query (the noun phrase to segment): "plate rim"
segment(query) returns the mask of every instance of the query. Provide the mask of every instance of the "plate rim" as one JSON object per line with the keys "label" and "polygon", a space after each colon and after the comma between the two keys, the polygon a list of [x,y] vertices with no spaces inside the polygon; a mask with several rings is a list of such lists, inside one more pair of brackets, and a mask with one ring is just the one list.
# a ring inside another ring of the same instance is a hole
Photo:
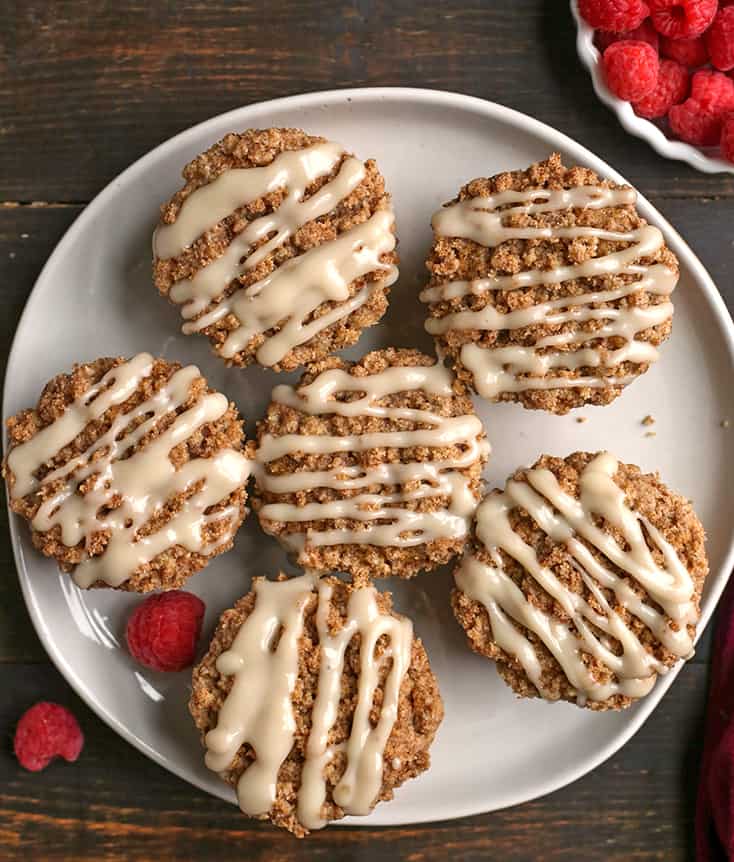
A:
{"label": "plate rim", "polygon": [[734,165],[722,159],[707,155],[701,149],[685,142],[670,139],[652,122],[635,114],[630,102],[621,99],[613,94],[606,85],[601,72],[600,53],[593,42],[594,30],[582,17],[578,8],[578,0],[570,0],[571,11],[577,28],[576,41],[577,54],[590,75],[593,88],[598,98],[615,113],[620,124],[631,135],[645,141],[660,155],[670,160],[682,161],[701,172],[710,174],[725,173],[734,173]]}
{"label": "plate rim", "polygon": [[[9,381],[14,374],[15,358],[40,292],[36,291],[67,244],[73,242],[109,199],[167,151],[175,150],[208,126],[228,121],[247,124],[247,115],[272,108],[278,110],[309,108],[320,103],[327,108],[337,103],[378,101],[428,104],[467,111],[501,122],[549,142],[616,182],[627,182],[616,170],[586,147],[549,125],[507,106],[472,96],[444,90],[404,87],[361,87],[317,91],[257,102],[218,114],[181,131],[144,154],[109,182],[78,215],[57,243],[35,280],[17,325],[8,358],[4,382],[3,407],[4,449],[8,446],[5,421],[8,417]],[[409,825],[455,819],[494,811],[531,801],[567,786],[595,769],[624,746],[641,727],[663,698],[684,665],[682,661],[655,684],[659,694],[654,700],[645,699],[634,706],[631,720],[595,756],[537,783],[532,794],[509,795],[498,804],[484,804],[478,796],[475,803],[452,808],[439,818],[419,815],[398,824],[378,808],[367,818],[347,818],[336,823],[349,826]],[[25,603],[35,630],[49,658],[73,690],[97,716],[123,738],[155,762],[187,783],[206,793],[212,793],[187,774],[186,767],[163,756],[98,702],[94,693],[83,684],[58,648],[30,590],[30,580],[20,539],[19,518],[8,507],[9,529],[18,578]],[[683,258],[719,326],[730,364],[734,370],[734,325],[724,302],[707,270],[682,237],[639,191],[638,207],[646,217],[659,226],[679,257]],[[734,532],[733,528],[720,570],[709,574],[709,589],[698,626],[697,641],[708,624],[734,567]],[[229,789],[224,783],[219,798],[233,801],[226,793]]]}

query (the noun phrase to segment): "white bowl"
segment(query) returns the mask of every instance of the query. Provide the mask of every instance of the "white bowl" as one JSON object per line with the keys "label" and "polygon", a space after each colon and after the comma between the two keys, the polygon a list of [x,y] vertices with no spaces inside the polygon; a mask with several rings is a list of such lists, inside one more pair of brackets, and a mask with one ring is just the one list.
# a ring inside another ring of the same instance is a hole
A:
{"label": "white bowl", "polygon": [[[76,361],[148,350],[169,359],[198,364],[212,385],[238,403],[252,432],[282,375],[256,368],[227,368],[213,355],[205,338],[179,335],[178,313],[155,293],[150,274],[150,238],[161,203],[180,186],[180,167],[229,131],[255,127],[298,126],[376,158],[393,197],[400,240],[401,276],[383,323],[369,329],[346,355],[353,359],[370,349],[392,345],[432,351],[417,293],[425,278],[424,258],[431,242],[430,215],[467,180],[527,165],[557,150],[568,164],[582,164],[616,183],[626,182],[610,166],[559,132],[507,108],[458,94],[396,87],[313,93],[245,107],[207,121],[167,141],[116,178],[83,212],[49,259],[26,305],[8,362],[3,409],[6,418],[35,401],[43,382]],[[734,564],[734,539],[729,501],[734,483],[734,430],[722,427],[721,420],[734,418],[734,327],[715,285],[690,248],[642,196],[637,204],[642,217],[659,227],[680,262],[681,280],[675,295],[675,326],[659,362],[610,406],[582,410],[586,422],[505,404],[475,403],[494,448],[484,475],[490,488],[499,486],[520,465],[533,463],[542,452],[594,451],[609,446],[621,459],[661,473],[670,486],[692,498],[707,531],[711,570],[703,597],[700,630],[707,624]],[[394,802],[352,822],[392,826],[465,816],[517,804],[564,786],[604,761],[637,731],[670,687],[682,666],[673,668],[644,700],[625,711],[599,714],[570,705],[517,699],[486,660],[471,653],[449,607],[451,579],[446,568],[403,583],[387,582],[398,609],[412,618],[439,680],[447,714],[431,752],[431,772],[399,789]],[[108,590],[80,590],[32,547],[28,530],[13,515],[10,525],[20,582],[37,632],[58,669],[102,719],[148,756],[194,785],[234,803],[235,793],[205,766],[198,735],[187,711],[190,675],[151,672],[135,664],[123,647],[125,623],[137,597]],[[289,569],[285,552],[259,529],[252,514],[239,531],[235,547],[186,584],[207,602],[204,644],[220,612],[248,590],[250,577]],[[657,436],[648,439],[641,418],[653,414]],[[666,696],[681,699],[686,693],[679,689]]]}
{"label": "white bowl", "polygon": [[593,42],[594,30],[579,14],[577,0],[571,0],[571,10],[577,25],[577,51],[581,60],[590,72],[594,89],[598,97],[615,112],[622,126],[631,134],[645,140],[661,155],[667,158],[683,161],[700,171],[708,173],[734,173],[734,165],[714,156],[707,155],[700,149],[684,142],[669,139],[656,124],[635,114],[630,103],[619,98],[612,93],[605,83],[601,61],[601,54]]}

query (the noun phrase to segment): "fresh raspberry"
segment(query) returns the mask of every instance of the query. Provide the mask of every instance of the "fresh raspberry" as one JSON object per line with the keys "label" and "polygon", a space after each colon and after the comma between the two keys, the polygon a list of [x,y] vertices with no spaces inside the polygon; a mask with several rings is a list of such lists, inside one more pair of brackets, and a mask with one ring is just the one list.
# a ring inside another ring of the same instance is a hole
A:
{"label": "fresh raspberry", "polygon": [[721,70],[729,70],[734,68],[734,7],[728,6],[719,11],[706,35],[706,42],[712,65]]}
{"label": "fresh raspberry", "polygon": [[715,16],[718,8],[718,0],[649,0],[652,22],[656,30],[663,35],[675,39],[692,38],[700,35],[708,28]]}
{"label": "fresh raspberry", "polygon": [[734,114],[729,114],[724,120],[722,126],[722,131],[720,144],[722,157],[727,160],[734,163]]}
{"label": "fresh raspberry", "polygon": [[205,609],[204,603],[195,595],[185,591],[176,590],[150,596],[137,606],[127,623],[126,635],[129,651],[138,662],[145,666],[158,671],[179,671],[193,663]]}
{"label": "fresh raspberry", "polygon": [[713,146],[719,143],[724,117],[730,112],[734,111],[734,80],[719,72],[707,70],[700,70],[693,75],[690,96],[686,101],[671,108],[669,114],[670,125],[674,133],[684,141],[701,146]]}
{"label": "fresh raspberry", "polygon": [[700,36],[690,39],[670,39],[666,37],[661,37],[660,46],[660,52],[663,56],[676,61],[690,68],[695,68],[705,65],[709,58],[705,38]]}
{"label": "fresh raspberry", "polygon": [[64,707],[50,702],[39,702],[25,712],[17,724],[14,740],[14,750],[19,763],[28,770],[36,772],[44,769],[55,756],[60,756],[70,763],[76,761],[80,754],[84,743],[84,737],[76,719],[70,711]]}
{"label": "fresh raspberry", "polygon": [[639,41],[625,41],[612,44],[604,51],[603,59],[606,81],[611,91],[621,99],[633,101],[638,101],[653,91],[656,85],[659,67],[658,55],[648,43]]}
{"label": "fresh raspberry", "polygon": [[637,28],[649,14],[648,4],[642,0],[579,0],[578,5],[580,15],[594,28],[620,33]]}
{"label": "fresh raspberry", "polygon": [[707,108],[711,108],[722,113],[734,110],[734,81],[724,74],[714,70],[698,70],[692,77],[691,96],[699,101]]}
{"label": "fresh raspberry", "polygon": [[602,30],[597,30],[595,34],[595,43],[599,51],[603,53],[609,45],[619,41],[643,41],[649,43],[657,52],[659,45],[659,34],[652,26],[649,20],[645,20],[639,27],[633,30],[621,33],[614,33]]}
{"label": "fresh raspberry", "polygon": [[632,104],[636,114],[647,119],[652,119],[666,116],[671,107],[683,101],[688,94],[689,76],[688,70],[682,65],[672,60],[661,59],[657,84],[654,90],[644,98]]}

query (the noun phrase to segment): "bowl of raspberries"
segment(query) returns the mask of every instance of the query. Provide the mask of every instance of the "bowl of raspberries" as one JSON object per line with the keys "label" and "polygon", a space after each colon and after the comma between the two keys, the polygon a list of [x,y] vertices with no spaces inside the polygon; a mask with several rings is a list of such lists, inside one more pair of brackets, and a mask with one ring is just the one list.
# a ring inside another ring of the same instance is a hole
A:
{"label": "bowl of raspberries", "polygon": [[627,131],[646,140],[663,156],[684,161],[704,172],[734,172],[734,0],[572,0],[571,5],[578,27],[577,51],[590,72],[595,90],[600,99],[612,108]]}

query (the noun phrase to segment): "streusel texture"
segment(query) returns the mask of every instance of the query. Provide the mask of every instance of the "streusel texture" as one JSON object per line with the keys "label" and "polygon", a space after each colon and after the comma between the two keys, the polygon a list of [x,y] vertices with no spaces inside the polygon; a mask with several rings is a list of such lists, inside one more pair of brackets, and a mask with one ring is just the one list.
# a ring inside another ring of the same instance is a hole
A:
{"label": "streusel texture", "polygon": [[581,405],[607,405],[658,358],[657,348],[670,334],[673,308],[669,298],[678,278],[678,263],[659,230],[648,224],[636,211],[634,190],[600,178],[586,167],[565,167],[557,153],[525,170],[472,180],[433,219],[434,241],[426,263],[431,280],[420,296],[428,305],[427,330],[435,336],[438,352],[448,358],[460,379],[490,401],[518,401],[525,407],[563,414]]}
{"label": "streusel texture", "polygon": [[245,366],[255,363],[287,372],[356,342],[365,327],[375,324],[387,310],[389,286],[397,276],[393,214],[383,178],[374,160],[362,162],[332,142],[289,127],[230,133],[184,168],[185,186],[161,207],[161,219],[154,238],[154,282],[160,293],[182,308],[185,332],[200,332],[208,337],[216,353],[230,365]]}
{"label": "streusel texture", "polygon": [[[403,618],[393,613],[390,594],[348,584],[329,576],[321,581],[321,594],[316,584],[307,596],[302,614],[302,628],[297,644],[296,677],[290,697],[293,721],[291,749],[278,769],[274,800],[268,812],[259,816],[302,837],[309,831],[299,818],[299,802],[315,703],[319,694],[321,664],[324,660],[320,647],[318,611],[326,586],[330,595],[325,623],[330,636],[338,637],[346,625],[355,625],[348,608],[350,599],[357,589],[373,591],[377,612],[398,620]],[[381,753],[381,776],[373,804],[391,799],[394,790],[405,781],[418,775],[429,767],[429,749],[443,716],[443,707],[437,684],[420,639],[413,638],[407,645],[409,663],[400,683],[394,723]],[[217,668],[218,659],[233,646],[236,637],[256,608],[258,601],[257,584],[264,579],[256,579],[253,590],[222,614],[207,654],[194,670],[189,708],[206,747],[208,734],[217,727],[223,705],[232,691],[234,676],[222,674]],[[323,777],[325,796],[318,813],[325,823],[344,817],[344,811],[334,800],[333,793],[348,766],[345,745],[351,735],[359,698],[361,676],[364,672],[364,657],[360,656],[361,636],[351,637],[344,653],[338,704],[328,735],[328,743],[334,754],[326,759],[319,780]],[[380,720],[382,705],[389,697],[386,686],[392,667],[391,660],[384,661],[387,650],[396,646],[383,634],[375,644],[373,660],[379,664],[379,677],[367,726],[374,730]],[[256,759],[256,753],[246,741],[220,776],[235,787]],[[244,662],[254,663],[259,658],[253,654],[241,655]],[[287,581],[283,575],[281,583],[269,585],[281,590]],[[289,637],[289,630],[284,628],[281,638]]]}
{"label": "streusel texture", "polygon": [[[232,545],[233,537],[245,514],[248,463],[243,454],[244,438],[242,422],[235,406],[210,388],[198,370],[141,354],[133,359],[105,358],[74,366],[70,373],[61,373],[46,384],[36,406],[13,415],[7,422],[9,445],[3,466],[12,510],[30,522],[33,544],[44,554],[57,560],[61,570],[79,578],[81,571],[90,573],[81,586],[108,587],[140,592],[178,587]],[[26,453],[41,446],[28,462]]]}
{"label": "streusel texture", "polygon": [[530,468],[517,470],[503,490],[492,491],[478,509],[472,543],[455,573],[457,586],[452,595],[452,607],[473,651],[495,660],[501,677],[519,696],[571,701],[595,710],[625,708],[651,688],[657,676],[691,654],[701,594],[708,570],[704,530],[687,499],[669,490],[656,474],[644,474],[637,466],[618,462],[606,453],[576,452],[565,459],[544,455]]}
{"label": "streusel texture", "polygon": [[276,387],[265,418],[257,426],[257,447],[253,454],[257,467],[253,504],[263,529],[291,550],[304,568],[321,572],[340,571],[362,580],[390,576],[408,578],[446,563],[463,550],[473,512],[481,495],[481,472],[490,448],[464,385],[434,359],[417,351],[391,348],[369,353],[356,363],[333,357],[310,366],[296,387]]}

